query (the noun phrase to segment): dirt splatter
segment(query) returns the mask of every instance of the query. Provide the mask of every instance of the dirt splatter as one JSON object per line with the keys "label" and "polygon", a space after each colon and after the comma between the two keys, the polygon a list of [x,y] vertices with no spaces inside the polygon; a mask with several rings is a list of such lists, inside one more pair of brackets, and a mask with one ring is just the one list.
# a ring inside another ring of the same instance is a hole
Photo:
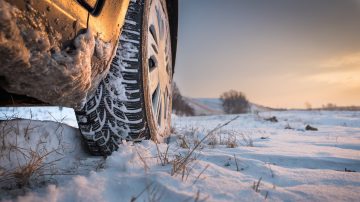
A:
{"label": "dirt splatter", "polygon": [[112,57],[113,43],[105,43],[95,37],[93,33],[89,30],[84,33],[80,34],[73,40],[72,45],[62,49],[58,42],[61,40],[61,35],[52,29],[49,29],[49,24],[43,21],[44,19],[21,11],[5,2],[0,0],[0,76],[2,79],[1,87],[9,92],[17,94],[22,94],[33,97],[50,104],[71,107],[77,109],[82,108],[86,101],[87,96],[94,92],[98,84],[105,76],[109,68],[109,64]]}

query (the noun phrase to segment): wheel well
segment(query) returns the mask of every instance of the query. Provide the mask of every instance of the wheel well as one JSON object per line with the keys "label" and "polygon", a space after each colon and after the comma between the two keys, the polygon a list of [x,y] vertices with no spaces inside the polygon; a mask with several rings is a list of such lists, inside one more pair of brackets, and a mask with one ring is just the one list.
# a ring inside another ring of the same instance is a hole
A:
{"label": "wheel well", "polygon": [[166,0],[167,8],[168,12],[170,29],[171,39],[172,58],[172,62],[173,72],[174,74],[175,68],[176,55],[177,47],[178,29],[178,0]]}

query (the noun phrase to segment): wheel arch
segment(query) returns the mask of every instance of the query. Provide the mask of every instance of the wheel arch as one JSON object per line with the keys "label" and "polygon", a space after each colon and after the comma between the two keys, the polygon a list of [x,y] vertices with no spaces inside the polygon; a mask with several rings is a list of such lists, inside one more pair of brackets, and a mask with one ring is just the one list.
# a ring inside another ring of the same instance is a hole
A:
{"label": "wheel arch", "polygon": [[176,56],[177,49],[178,31],[178,0],[166,0],[167,7],[169,19],[170,32],[171,38],[172,59],[172,63],[173,73],[175,72],[175,68]]}

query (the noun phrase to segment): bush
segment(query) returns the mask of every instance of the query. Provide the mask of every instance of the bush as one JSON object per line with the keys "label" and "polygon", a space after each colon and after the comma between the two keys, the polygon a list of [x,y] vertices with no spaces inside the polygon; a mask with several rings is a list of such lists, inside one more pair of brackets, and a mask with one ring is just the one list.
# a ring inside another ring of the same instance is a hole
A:
{"label": "bush", "polygon": [[360,106],[336,106],[338,105],[331,103],[329,103],[325,105],[322,105],[322,109],[324,110],[328,110],[332,111],[336,110],[349,111],[360,111]]}
{"label": "bush", "polygon": [[196,113],[194,113],[194,109],[185,101],[184,100],[182,96],[180,91],[175,82],[174,82],[172,86],[172,93],[173,97],[172,104],[173,113],[183,116],[192,116]]}
{"label": "bush", "polygon": [[222,100],[222,105],[225,113],[229,114],[233,114],[246,113],[249,111],[249,102],[244,94],[241,92],[233,90],[231,90],[224,93],[220,96],[221,102]]}
{"label": "bush", "polygon": [[336,110],[338,108],[336,104],[330,103],[327,104],[322,106],[323,109],[328,110]]}

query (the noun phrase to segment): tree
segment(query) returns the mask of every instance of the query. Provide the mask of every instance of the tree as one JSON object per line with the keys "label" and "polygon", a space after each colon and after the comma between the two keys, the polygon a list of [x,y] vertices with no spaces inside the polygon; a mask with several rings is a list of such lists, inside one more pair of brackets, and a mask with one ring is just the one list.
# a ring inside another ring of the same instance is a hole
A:
{"label": "tree", "polygon": [[230,114],[247,113],[249,110],[249,102],[246,97],[242,92],[233,90],[229,90],[231,91],[224,92],[220,97],[221,101],[222,101],[222,105],[225,112],[225,113]]}
{"label": "tree", "polygon": [[312,110],[312,106],[311,103],[307,102],[305,102],[305,106],[307,110]]}
{"label": "tree", "polygon": [[183,98],[180,91],[175,82],[174,82],[172,86],[172,97],[173,95],[172,106],[173,112],[178,115],[184,116],[191,116],[195,115],[194,110]]}
{"label": "tree", "polygon": [[338,108],[336,104],[332,103],[329,103],[325,105],[324,104],[322,108],[326,110],[336,110]]}

